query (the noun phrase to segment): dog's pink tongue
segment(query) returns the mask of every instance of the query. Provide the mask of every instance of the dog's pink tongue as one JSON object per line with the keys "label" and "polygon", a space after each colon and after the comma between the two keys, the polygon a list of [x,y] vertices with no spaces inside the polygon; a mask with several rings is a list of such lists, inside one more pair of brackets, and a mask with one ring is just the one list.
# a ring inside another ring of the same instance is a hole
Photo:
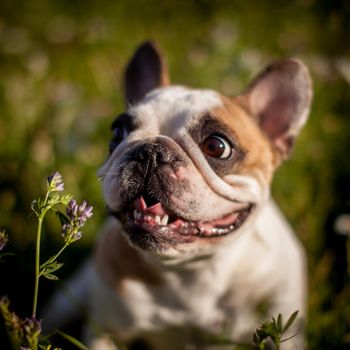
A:
{"label": "dog's pink tongue", "polygon": [[150,207],[147,207],[147,205],[142,195],[134,201],[133,206],[139,211],[143,213],[147,213],[155,215],[159,215],[161,216],[166,215],[166,213],[160,202],[159,202],[155,204]]}

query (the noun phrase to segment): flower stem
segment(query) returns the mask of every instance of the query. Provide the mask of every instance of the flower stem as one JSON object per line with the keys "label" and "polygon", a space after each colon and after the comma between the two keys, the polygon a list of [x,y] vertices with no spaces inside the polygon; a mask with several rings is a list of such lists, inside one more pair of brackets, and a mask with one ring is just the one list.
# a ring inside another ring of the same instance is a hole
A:
{"label": "flower stem", "polygon": [[40,248],[41,240],[42,226],[44,218],[48,210],[47,205],[50,193],[50,188],[48,188],[40,214],[38,217],[38,223],[36,239],[36,246],[35,269],[35,284],[34,289],[33,304],[32,315],[34,319],[36,316],[37,307],[38,293],[39,288],[40,270]]}
{"label": "flower stem", "polygon": [[35,284],[34,291],[33,306],[32,315],[35,319],[36,315],[37,306],[38,294],[39,285],[40,271],[40,245],[41,237],[42,225],[44,216],[42,212],[42,215],[39,216],[38,221],[37,233],[36,242],[36,247],[35,268]]}
{"label": "flower stem", "polygon": [[69,244],[66,243],[60,250],[52,259],[52,261],[55,261],[61,254],[66,248]]}
{"label": "flower stem", "polygon": [[43,271],[43,269],[47,264],[52,263],[62,254],[64,250],[68,247],[69,243],[65,243],[56,255],[52,257],[40,266],[41,271],[39,271],[39,278],[42,275]]}

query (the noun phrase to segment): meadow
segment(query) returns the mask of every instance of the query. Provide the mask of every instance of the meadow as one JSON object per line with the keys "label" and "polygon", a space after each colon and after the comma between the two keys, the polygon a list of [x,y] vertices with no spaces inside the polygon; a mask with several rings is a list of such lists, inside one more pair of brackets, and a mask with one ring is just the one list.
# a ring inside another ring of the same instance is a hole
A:
{"label": "meadow", "polygon": [[[10,240],[4,251],[15,253],[0,262],[0,295],[8,295],[14,310],[21,315],[30,314],[33,288],[35,229],[36,222],[30,208],[31,201],[43,194],[47,175],[57,170],[63,175],[66,187],[80,202],[85,199],[94,207],[94,215],[85,228],[83,238],[63,254],[64,267],[59,272],[60,281],[70,275],[92,250],[98,230],[107,215],[101,193],[101,187],[96,172],[107,157],[111,122],[124,108],[122,81],[124,67],[136,47],[145,40],[155,40],[166,55],[173,83],[216,89],[227,95],[237,95],[255,74],[271,59],[282,57],[298,57],[310,68],[314,86],[314,100],[309,120],[297,141],[292,157],[279,169],[273,184],[272,195],[291,223],[308,254],[309,286],[307,339],[309,349],[350,349],[350,227],[335,225],[341,215],[350,214],[350,6],[347,0],[249,1],[199,0],[159,2],[155,0],[86,1],[2,0],[0,6],[0,227],[6,230]],[[57,217],[50,215],[44,223],[43,256],[49,257],[62,243]],[[61,282],[43,281],[39,298],[39,309]],[[3,328],[0,332],[0,349],[6,342]]]}

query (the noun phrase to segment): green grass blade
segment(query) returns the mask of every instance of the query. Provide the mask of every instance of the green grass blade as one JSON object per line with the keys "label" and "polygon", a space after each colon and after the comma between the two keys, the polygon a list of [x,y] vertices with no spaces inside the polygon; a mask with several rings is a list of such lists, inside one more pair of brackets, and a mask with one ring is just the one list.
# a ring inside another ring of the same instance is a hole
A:
{"label": "green grass blade", "polygon": [[57,333],[74,345],[78,348],[82,350],[89,350],[89,348],[85,346],[85,345],[75,338],[59,330],[57,330]]}

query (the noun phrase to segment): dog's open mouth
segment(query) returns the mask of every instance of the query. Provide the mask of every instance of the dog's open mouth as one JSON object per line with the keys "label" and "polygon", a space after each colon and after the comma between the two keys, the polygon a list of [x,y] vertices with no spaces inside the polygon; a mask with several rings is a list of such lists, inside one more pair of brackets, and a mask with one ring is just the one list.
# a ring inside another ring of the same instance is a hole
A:
{"label": "dog's open mouth", "polygon": [[144,230],[151,232],[168,231],[175,232],[184,236],[195,236],[207,238],[223,236],[238,229],[244,222],[251,212],[251,205],[249,205],[244,209],[238,211],[227,215],[219,219],[207,222],[203,221],[191,222],[179,217],[175,214],[170,212],[164,208],[160,202],[154,203],[148,207],[143,196],[141,195],[132,203],[127,214],[128,220],[128,224],[139,226]]}

